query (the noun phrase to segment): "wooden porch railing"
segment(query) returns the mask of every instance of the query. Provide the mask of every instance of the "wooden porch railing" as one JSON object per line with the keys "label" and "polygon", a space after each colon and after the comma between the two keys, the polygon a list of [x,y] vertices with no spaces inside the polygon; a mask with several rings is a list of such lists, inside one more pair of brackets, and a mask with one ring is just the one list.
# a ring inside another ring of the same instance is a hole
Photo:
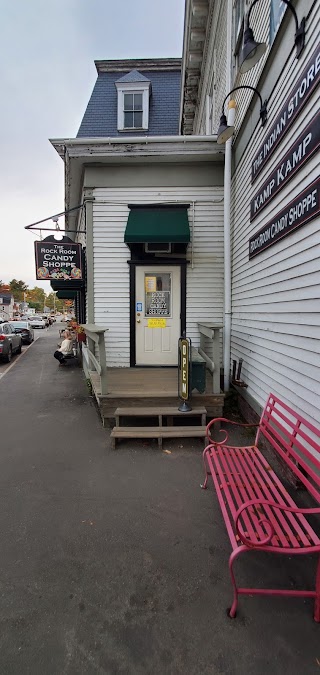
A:
{"label": "wooden porch railing", "polygon": [[[83,345],[83,357],[87,362],[88,368],[90,362],[94,367],[94,368],[100,377],[100,389],[101,395],[107,395],[107,373],[106,356],[104,334],[108,329],[94,324],[81,324],[87,337],[87,346]],[[96,344],[97,346],[98,357],[97,359],[95,353],[96,351]]]}
{"label": "wooden porch railing", "polygon": [[[212,374],[213,386],[213,394],[220,394],[220,331],[223,327],[222,325],[218,325],[208,322],[197,323],[200,334],[200,346],[198,349],[199,354],[201,355],[206,362],[208,367]],[[209,355],[206,350],[206,343],[210,340]]]}

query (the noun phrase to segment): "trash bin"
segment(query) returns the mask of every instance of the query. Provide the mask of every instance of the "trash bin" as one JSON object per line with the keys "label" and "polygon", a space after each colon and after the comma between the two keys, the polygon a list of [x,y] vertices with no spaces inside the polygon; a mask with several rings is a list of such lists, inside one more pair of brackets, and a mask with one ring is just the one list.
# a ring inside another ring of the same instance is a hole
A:
{"label": "trash bin", "polygon": [[195,389],[200,393],[204,393],[206,389],[206,363],[203,357],[201,356],[196,348],[192,347],[191,354],[191,380],[192,390]]}

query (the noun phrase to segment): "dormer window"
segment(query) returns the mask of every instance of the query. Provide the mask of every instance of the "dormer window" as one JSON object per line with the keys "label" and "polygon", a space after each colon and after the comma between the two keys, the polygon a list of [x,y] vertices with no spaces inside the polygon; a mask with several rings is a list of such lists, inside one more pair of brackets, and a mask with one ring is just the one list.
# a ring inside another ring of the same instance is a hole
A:
{"label": "dormer window", "polygon": [[133,92],[131,93],[123,93],[123,101],[124,105],[123,118],[124,123],[123,128],[126,129],[139,129],[143,128],[143,92]]}
{"label": "dormer window", "polygon": [[121,78],[115,83],[118,95],[118,131],[127,131],[148,130],[149,122],[149,113],[150,81],[137,71],[132,71]]}

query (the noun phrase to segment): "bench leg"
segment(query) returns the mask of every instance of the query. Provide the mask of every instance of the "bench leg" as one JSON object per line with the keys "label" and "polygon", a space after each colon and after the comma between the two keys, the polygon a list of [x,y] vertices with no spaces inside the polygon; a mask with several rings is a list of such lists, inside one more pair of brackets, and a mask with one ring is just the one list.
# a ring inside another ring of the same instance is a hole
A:
{"label": "bench leg", "polygon": [[315,590],[316,594],[314,610],[314,620],[319,623],[320,623],[320,556],[319,554],[318,565],[317,563],[316,582],[316,586]]}
{"label": "bench leg", "polygon": [[232,583],[233,587],[233,602],[231,607],[228,613],[230,618],[234,618],[236,617],[238,602],[238,590],[233,569],[233,565],[236,560],[241,553],[248,550],[246,546],[242,546],[231,553],[229,560],[229,569]]}
{"label": "bench leg", "polygon": [[208,477],[210,476],[210,472],[207,469],[206,461],[205,456],[207,447],[206,449],[206,446],[203,452],[203,459],[205,474],[205,478],[204,483],[200,484],[200,486],[202,489],[206,489],[207,487]]}

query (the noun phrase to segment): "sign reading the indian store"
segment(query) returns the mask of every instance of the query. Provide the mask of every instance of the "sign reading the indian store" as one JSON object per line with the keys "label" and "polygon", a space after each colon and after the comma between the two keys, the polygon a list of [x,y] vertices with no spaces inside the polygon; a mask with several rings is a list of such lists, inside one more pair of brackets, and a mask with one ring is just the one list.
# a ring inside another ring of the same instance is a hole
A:
{"label": "sign reading the indian store", "polygon": [[285,103],[277,117],[267,137],[259,149],[253,160],[251,170],[251,179],[253,183],[268,160],[300,111],[311,95],[317,84],[320,78],[320,51],[318,46],[308,62],[302,74]]}
{"label": "sign reading the indian store", "polygon": [[264,183],[251,201],[250,210],[250,219],[252,222],[255,218],[289,180],[317,150],[320,144],[320,116],[318,113],[290,148]]}
{"label": "sign reading the indian store", "polygon": [[249,260],[253,257],[289,234],[294,230],[310,221],[320,213],[320,178],[317,179],[296,196],[291,202],[270,221],[251,237],[249,241]]}
{"label": "sign reading the indian store", "polygon": [[72,241],[72,240],[65,236],[62,241],[54,240],[49,236],[46,240],[35,242],[36,278],[43,280],[59,279],[66,280],[82,280],[81,245]]}

